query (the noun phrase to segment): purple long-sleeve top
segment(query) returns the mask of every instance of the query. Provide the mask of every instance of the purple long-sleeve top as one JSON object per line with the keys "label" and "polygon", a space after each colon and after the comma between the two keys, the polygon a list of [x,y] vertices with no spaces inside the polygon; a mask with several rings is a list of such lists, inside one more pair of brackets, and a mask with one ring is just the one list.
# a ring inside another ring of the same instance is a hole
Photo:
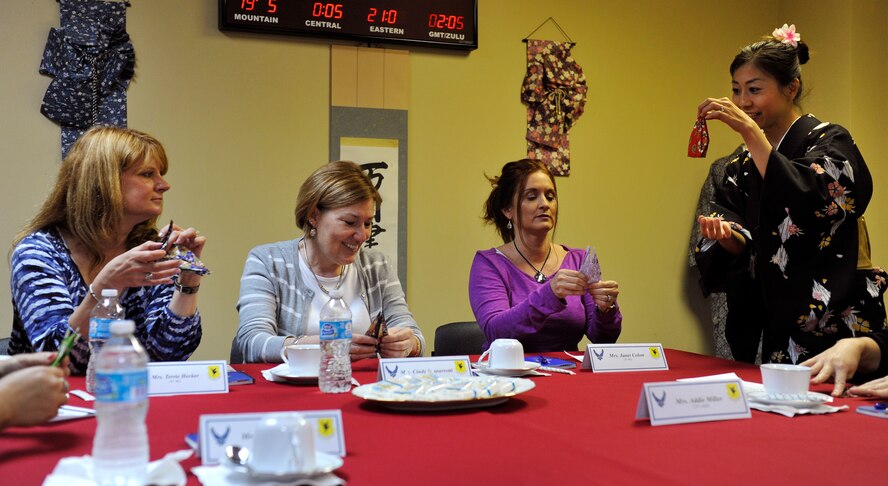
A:
{"label": "purple long-sleeve top", "polygon": [[[575,350],[584,334],[594,343],[613,343],[621,335],[622,315],[618,306],[606,313],[599,312],[591,295],[587,293],[581,296],[568,296],[563,301],[553,293],[549,280],[541,284],[520,270],[504,255],[495,249],[476,251],[469,278],[469,298],[475,317],[486,337],[485,351],[493,340],[500,338],[515,338],[523,344],[525,352],[541,352]],[[563,247],[567,252],[560,269],[578,270],[585,256],[585,250]]]}

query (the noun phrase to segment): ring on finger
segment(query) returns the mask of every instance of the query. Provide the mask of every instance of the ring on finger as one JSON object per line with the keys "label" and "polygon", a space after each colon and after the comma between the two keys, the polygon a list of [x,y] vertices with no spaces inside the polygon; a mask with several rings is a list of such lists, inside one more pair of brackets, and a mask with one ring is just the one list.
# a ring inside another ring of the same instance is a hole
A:
{"label": "ring on finger", "polygon": [[151,272],[146,272],[145,275],[144,280],[147,281],[151,281],[153,278],[153,273]]}
{"label": "ring on finger", "polygon": [[64,393],[68,393],[68,392],[70,389],[69,385],[66,379],[64,378],[60,378],[62,382],[62,386],[63,390]]}

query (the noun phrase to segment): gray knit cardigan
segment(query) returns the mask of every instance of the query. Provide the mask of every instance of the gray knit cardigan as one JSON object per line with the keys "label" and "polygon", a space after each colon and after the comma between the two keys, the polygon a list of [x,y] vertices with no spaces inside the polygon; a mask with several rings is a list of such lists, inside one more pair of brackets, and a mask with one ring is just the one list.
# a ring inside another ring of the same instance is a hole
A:
{"label": "gray knit cardigan", "polygon": [[[306,335],[307,324],[305,318],[315,293],[306,286],[298,266],[298,247],[300,239],[291,240],[261,245],[250,251],[245,264],[237,307],[239,314],[239,326],[236,337],[236,342],[246,362],[281,362],[280,353],[285,339],[292,336],[299,337]],[[372,319],[382,311],[390,328],[409,327],[420,341],[423,354],[425,349],[425,340],[412,314],[408,309],[398,277],[393,272],[385,256],[373,250],[361,249],[355,261],[353,270],[357,270],[361,287],[361,296]]]}

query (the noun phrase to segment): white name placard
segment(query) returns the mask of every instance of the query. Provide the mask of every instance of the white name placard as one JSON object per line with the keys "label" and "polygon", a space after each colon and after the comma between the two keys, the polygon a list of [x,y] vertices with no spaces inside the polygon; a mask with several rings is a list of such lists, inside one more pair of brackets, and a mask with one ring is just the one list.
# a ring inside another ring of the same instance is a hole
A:
{"label": "white name placard", "polygon": [[658,343],[628,343],[626,344],[588,344],[584,355],[582,369],[591,369],[596,372],[616,372],[669,370],[662,344]]}
{"label": "white name placard", "polygon": [[149,383],[148,390],[149,396],[161,396],[172,395],[225,393],[229,391],[226,360],[214,361],[162,362],[153,362],[148,364]]}
{"label": "white name placard", "polygon": [[[199,449],[203,465],[214,465],[225,459],[225,447],[231,444],[252,449],[254,429],[267,413],[240,413],[238,414],[208,414],[200,416],[199,441]],[[314,432],[315,449],[324,452],[344,457],[346,453],[341,410],[289,411],[296,412],[304,416],[307,421],[312,424]]]}
{"label": "white name placard", "polygon": [[644,384],[636,411],[636,419],[650,418],[651,425],[662,425],[750,418],[751,414],[739,379],[707,382],[661,382]]}
{"label": "white name placard", "polygon": [[431,374],[443,377],[462,377],[471,376],[471,369],[469,357],[465,356],[448,356],[421,358],[385,358],[379,360],[378,380],[381,381],[399,376],[409,376]]}

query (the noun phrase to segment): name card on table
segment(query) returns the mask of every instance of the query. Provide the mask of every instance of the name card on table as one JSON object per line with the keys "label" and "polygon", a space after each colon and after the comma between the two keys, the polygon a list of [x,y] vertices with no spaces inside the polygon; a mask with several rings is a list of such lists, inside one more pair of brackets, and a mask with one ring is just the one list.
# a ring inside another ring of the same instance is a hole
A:
{"label": "name card on table", "polygon": [[440,377],[462,377],[471,376],[471,367],[468,355],[462,356],[448,356],[421,358],[385,358],[379,360],[378,380],[381,381],[399,376],[413,376],[429,374],[434,374]]}
{"label": "name card on table", "polygon": [[[255,429],[267,412],[261,413],[213,414],[200,415],[199,450],[203,465],[215,465],[226,459],[225,448],[229,445],[235,445],[252,449],[254,433]],[[341,410],[315,410],[309,411],[290,410],[286,412],[298,412],[311,424],[314,431],[314,442],[316,450],[344,457],[346,453]]]}
{"label": "name card on table", "polygon": [[636,411],[636,419],[650,418],[651,425],[662,425],[750,418],[751,414],[743,392],[740,380],[727,380],[708,382],[661,382],[644,384]]}
{"label": "name card on table", "polygon": [[149,396],[161,396],[172,395],[225,393],[229,391],[226,360],[213,361],[163,362],[153,362],[148,364],[148,372],[149,376],[148,391]]}
{"label": "name card on table", "polygon": [[582,369],[591,369],[596,372],[616,372],[669,370],[662,344],[658,343],[629,343],[625,344],[588,344],[584,355]]}

